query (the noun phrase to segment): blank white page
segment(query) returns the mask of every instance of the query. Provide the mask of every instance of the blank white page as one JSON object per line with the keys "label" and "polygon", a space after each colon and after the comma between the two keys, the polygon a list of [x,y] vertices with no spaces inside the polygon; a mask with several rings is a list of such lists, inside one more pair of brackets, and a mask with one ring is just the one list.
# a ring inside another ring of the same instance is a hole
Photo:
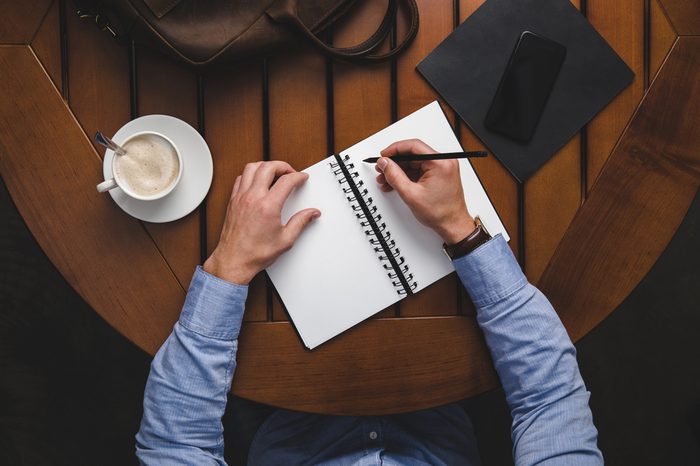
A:
{"label": "blank white page", "polygon": [[[323,213],[302,234],[291,250],[282,255],[267,271],[306,346],[312,349],[401,299],[364,232],[347,199],[329,164],[335,161],[332,156],[304,170],[310,175],[306,183],[292,194],[285,204],[282,214],[283,223],[296,212],[308,207],[317,207]],[[420,290],[453,271],[452,262],[443,254],[441,237],[419,223],[395,192],[382,193],[376,183],[374,165],[361,162],[363,158],[377,156],[380,150],[401,139],[419,138],[439,152],[456,152],[462,150],[438,103],[434,102],[341,153],[350,156],[350,160],[369,193],[414,276]],[[506,231],[468,161],[460,161],[461,176],[468,207],[472,215],[479,215],[491,234],[501,233],[509,240]]]}
{"label": "blank white page", "polygon": [[283,208],[282,219],[284,224],[295,212],[308,207],[318,208],[323,214],[306,228],[291,250],[283,254],[267,271],[289,313],[296,328],[306,346],[311,349],[394,303],[398,297],[368,240],[329,164],[335,161],[332,156],[304,170],[311,175],[304,185],[293,192]]}

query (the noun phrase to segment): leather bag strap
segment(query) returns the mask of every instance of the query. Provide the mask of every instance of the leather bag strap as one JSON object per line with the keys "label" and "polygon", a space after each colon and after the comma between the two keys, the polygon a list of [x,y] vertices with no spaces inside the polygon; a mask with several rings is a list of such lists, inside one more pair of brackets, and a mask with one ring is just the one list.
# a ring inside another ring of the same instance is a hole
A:
{"label": "leather bag strap", "polygon": [[375,62],[386,60],[399,53],[411,43],[417,32],[419,20],[418,9],[415,0],[401,0],[407,5],[411,18],[411,24],[401,42],[391,50],[382,54],[371,54],[380,45],[390,32],[398,9],[398,0],[389,0],[386,13],[377,30],[366,40],[359,44],[349,47],[334,47],[323,42],[299,17],[297,13],[297,0],[279,0],[268,8],[266,12],[271,19],[277,22],[293,26],[308,38],[320,49],[329,55],[338,58],[352,61]]}

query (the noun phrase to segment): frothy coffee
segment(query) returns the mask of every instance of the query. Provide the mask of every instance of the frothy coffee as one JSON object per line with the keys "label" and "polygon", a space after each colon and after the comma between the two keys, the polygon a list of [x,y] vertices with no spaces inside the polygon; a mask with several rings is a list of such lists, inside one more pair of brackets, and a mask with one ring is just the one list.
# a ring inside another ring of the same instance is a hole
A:
{"label": "frothy coffee", "polygon": [[123,146],[127,154],[116,157],[114,168],[116,177],[132,192],[141,196],[153,196],[167,189],[176,181],[180,169],[178,156],[174,147],[163,137],[153,134],[143,134],[135,137],[127,141]]}

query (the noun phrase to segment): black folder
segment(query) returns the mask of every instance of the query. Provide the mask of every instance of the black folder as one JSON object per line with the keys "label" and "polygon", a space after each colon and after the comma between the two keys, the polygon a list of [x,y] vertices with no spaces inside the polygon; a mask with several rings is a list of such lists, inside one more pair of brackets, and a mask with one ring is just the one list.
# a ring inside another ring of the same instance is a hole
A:
{"label": "black folder", "polygon": [[[417,69],[493,153],[521,183],[527,179],[633,80],[635,75],[578,10],[567,0],[488,0],[465,21],[418,65]],[[540,34],[567,47],[566,57],[532,138],[527,144],[515,141],[485,128],[484,120],[509,59],[522,32],[527,30]]]}

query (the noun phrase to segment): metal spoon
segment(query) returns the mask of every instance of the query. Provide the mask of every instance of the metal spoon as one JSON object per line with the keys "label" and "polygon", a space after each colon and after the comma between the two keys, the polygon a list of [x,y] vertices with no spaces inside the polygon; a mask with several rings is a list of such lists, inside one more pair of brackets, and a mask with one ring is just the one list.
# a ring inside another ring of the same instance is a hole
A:
{"label": "metal spoon", "polygon": [[102,132],[97,131],[95,135],[95,141],[101,145],[114,151],[116,155],[125,155],[126,151],[120,146],[113,141],[108,137],[101,133]]}

